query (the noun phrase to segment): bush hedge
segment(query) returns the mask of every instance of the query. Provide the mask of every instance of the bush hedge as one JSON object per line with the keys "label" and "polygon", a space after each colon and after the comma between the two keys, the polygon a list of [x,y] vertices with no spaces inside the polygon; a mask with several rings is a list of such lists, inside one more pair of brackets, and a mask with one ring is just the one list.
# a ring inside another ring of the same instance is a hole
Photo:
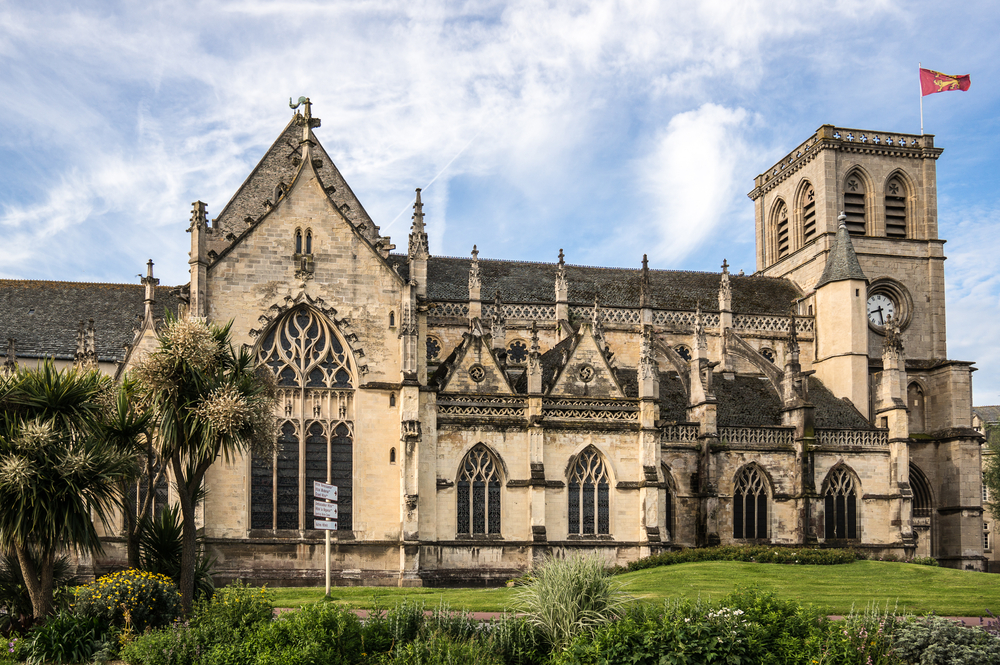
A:
{"label": "bush hedge", "polygon": [[129,569],[100,577],[94,582],[77,589],[75,601],[75,613],[85,617],[95,617],[113,626],[130,632],[141,633],[147,629],[166,626],[180,614],[180,594],[171,579],[167,576],[134,569]]}

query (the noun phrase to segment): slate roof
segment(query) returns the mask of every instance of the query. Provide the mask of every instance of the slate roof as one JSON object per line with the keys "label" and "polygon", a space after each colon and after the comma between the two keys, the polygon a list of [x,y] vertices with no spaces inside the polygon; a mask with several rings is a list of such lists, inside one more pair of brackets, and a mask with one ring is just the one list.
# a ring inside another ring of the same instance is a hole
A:
{"label": "slate roof", "polygon": [[[124,345],[133,342],[133,331],[140,325],[144,309],[145,288],[138,284],[113,284],[20,280],[0,280],[0,355],[6,352],[8,338],[15,338],[17,357],[72,359],[76,351],[76,340],[80,321],[94,319],[96,352],[100,361],[112,362],[124,359]],[[171,293],[175,287],[161,286],[156,288],[155,316],[162,317],[167,309],[177,315],[178,297]]]}
{"label": "slate roof", "polygon": [[764,377],[737,375],[731,380],[724,379],[719,373],[713,379],[712,387],[718,401],[717,414],[717,424],[721,427],[747,427],[776,426],[781,424],[781,401],[771,382]]}
{"label": "slate roof", "polygon": [[974,406],[972,409],[973,413],[979,417],[983,422],[990,423],[1000,422],[1000,406],[994,405],[992,406]]}
{"label": "slate roof", "polygon": [[842,220],[835,238],[834,244],[827,258],[827,262],[823,273],[814,288],[818,289],[825,284],[838,281],[853,280],[859,280],[868,281],[858,261],[848,230]]}
{"label": "slate roof", "polygon": [[852,429],[876,429],[848,400],[838,398],[825,387],[820,380],[812,375],[809,379],[809,390],[808,399],[815,407],[815,426],[821,428]]}
{"label": "slate roof", "polygon": [[[224,206],[212,225],[238,236],[247,228],[247,216],[255,221],[269,210],[263,203],[267,200],[274,202],[275,189],[279,184],[290,185],[298,169],[301,159],[302,126],[296,125],[294,116],[228,203]],[[313,158],[321,160],[321,165],[316,170],[331,199],[354,225],[370,229],[374,227],[373,222],[321,144],[317,141],[312,150]]]}
{"label": "slate roof", "polygon": [[[480,259],[481,301],[486,302],[494,300],[497,290],[505,303],[554,303],[557,264]],[[596,294],[602,306],[636,308],[640,305],[641,269],[612,268],[566,265],[569,303],[576,305],[593,305]],[[694,311],[699,301],[703,310],[717,313],[720,274],[707,272],[650,270],[650,303],[653,308]],[[803,294],[790,280],[760,276],[731,276],[733,312],[775,315],[787,315],[792,301]],[[468,301],[468,281],[471,258],[431,257],[428,261],[428,298],[433,301]],[[392,254],[388,260],[405,278],[409,275],[406,255]]]}

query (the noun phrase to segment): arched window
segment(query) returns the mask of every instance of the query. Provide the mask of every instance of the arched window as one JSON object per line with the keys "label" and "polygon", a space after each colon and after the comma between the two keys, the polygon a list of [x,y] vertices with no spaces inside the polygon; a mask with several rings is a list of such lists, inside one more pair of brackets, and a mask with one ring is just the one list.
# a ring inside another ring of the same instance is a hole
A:
{"label": "arched window", "polygon": [[802,196],[800,203],[803,225],[803,241],[807,243],[816,237],[817,232],[816,219],[816,209],[815,192],[814,187],[809,183],[807,183],[802,191]]}
{"label": "arched window", "polygon": [[396,398],[395,393],[390,393],[389,398],[389,407],[395,407],[396,405]]}
{"label": "arched window", "polygon": [[913,492],[913,517],[930,517],[932,508],[932,497],[929,483],[925,475],[916,465],[911,462],[909,466],[909,483]]}
{"label": "arched window", "polygon": [[610,514],[609,497],[610,483],[605,461],[599,452],[593,447],[587,447],[577,458],[571,469],[569,477],[568,518],[570,535],[601,535],[610,533]]}
{"label": "arched window", "polygon": [[305,254],[312,254],[312,241],[313,239],[311,230],[307,229],[305,239]]}
{"label": "arched window", "polygon": [[[323,314],[303,305],[292,310],[275,322],[262,338],[257,351],[258,360],[270,368],[277,380],[278,445],[276,455],[271,460],[254,455],[251,459],[251,496],[250,529],[313,529],[312,481],[332,482],[339,489],[338,530],[351,532],[353,525],[353,415],[355,376],[348,348],[333,324]],[[305,488],[304,503],[300,502],[300,487]]]}
{"label": "arched window", "polygon": [[498,462],[484,444],[476,444],[464,458],[459,473],[457,483],[457,506],[458,526],[457,530],[459,535],[499,535],[501,531],[501,480]]}
{"label": "arched window", "polygon": [[788,214],[788,209],[783,201],[779,201],[774,212],[774,221],[776,232],[776,245],[778,258],[785,256],[790,253],[790,234]]}
{"label": "arched window", "polygon": [[396,464],[396,450],[394,447],[390,448],[389,461],[390,464]]}
{"label": "arched window", "polygon": [[831,471],[828,477],[824,494],[825,512],[825,539],[858,539],[857,516],[857,491],[854,477],[846,467],[840,466]]}
{"label": "arched window", "polygon": [[389,311],[389,318],[388,316],[389,321],[388,325],[391,327],[395,327],[395,316],[393,311]]}
{"label": "arched window", "polygon": [[923,433],[926,431],[925,418],[925,401],[923,391],[919,383],[913,382],[908,385],[907,392],[907,403],[909,410],[909,430],[913,433]]}
{"label": "arched window", "polygon": [[669,468],[665,465],[661,465],[662,485],[659,496],[661,521],[660,522],[660,540],[665,543],[669,542],[673,539],[674,489]]}
{"label": "arched window", "polygon": [[734,485],[733,512],[733,537],[739,539],[766,539],[768,535],[768,484],[760,468],[754,465],[746,466],[739,474]]}
{"label": "arched window", "polygon": [[691,352],[689,348],[684,345],[678,345],[673,347],[676,353],[682,358],[687,361],[690,361],[691,357]]}
{"label": "arched window", "polygon": [[296,230],[295,235],[295,254],[302,254],[302,234],[301,230]]}
{"label": "arched window", "polygon": [[852,172],[845,180],[843,212],[846,216],[846,226],[851,235],[865,235],[867,230],[866,223],[866,191],[865,182],[857,172]]}
{"label": "arched window", "polygon": [[906,224],[906,187],[899,176],[894,176],[886,183],[885,196],[885,213],[886,237],[903,238],[907,237]]}
{"label": "arched window", "polygon": [[760,354],[771,363],[775,363],[776,362],[774,350],[765,347],[760,350]]}

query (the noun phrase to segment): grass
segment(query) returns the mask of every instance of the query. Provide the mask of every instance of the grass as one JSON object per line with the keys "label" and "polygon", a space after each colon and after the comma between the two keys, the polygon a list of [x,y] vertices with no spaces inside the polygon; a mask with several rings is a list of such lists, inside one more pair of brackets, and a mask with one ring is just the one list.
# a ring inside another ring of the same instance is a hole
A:
{"label": "grass", "polygon": [[[851,564],[824,566],[801,566],[732,562],[700,562],[661,567],[625,574],[619,577],[631,594],[646,602],[660,602],[664,599],[680,597],[688,598],[719,599],[741,584],[755,583],[763,590],[772,591],[782,597],[814,605],[827,614],[840,615],[850,613],[852,606],[861,610],[871,603],[918,614],[933,613],[946,616],[982,616],[988,609],[1000,615],[1000,575],[995,575],[908,564],[871,561],[859,561]],[[506,588],[457,588],[333,587],[330,602],[356,609],[370,609],[376,600],[383,607],[391,607],[404,599],[425,603],[429,609],[444,604],[458,610],[498,612],[512,609],[515,590]],[[323,600],[324,588],[274,588],[276,607],[295,607]]]}

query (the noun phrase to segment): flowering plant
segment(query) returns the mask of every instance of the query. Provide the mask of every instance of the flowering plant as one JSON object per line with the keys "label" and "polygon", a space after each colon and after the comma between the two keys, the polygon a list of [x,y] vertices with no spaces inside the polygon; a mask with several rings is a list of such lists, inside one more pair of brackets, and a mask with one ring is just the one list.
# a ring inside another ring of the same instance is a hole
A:
{"label": "flowering plant", "polygon": [[180,614],[180,595],[171,579],[167,576],[134,569],[129,569],[99,578],[94,582],[78,589],[75,606],[77,613],[88,616],[97,616],[120,628],[127,628],[140,634],[148,627],[159,627],[167,625]]}

